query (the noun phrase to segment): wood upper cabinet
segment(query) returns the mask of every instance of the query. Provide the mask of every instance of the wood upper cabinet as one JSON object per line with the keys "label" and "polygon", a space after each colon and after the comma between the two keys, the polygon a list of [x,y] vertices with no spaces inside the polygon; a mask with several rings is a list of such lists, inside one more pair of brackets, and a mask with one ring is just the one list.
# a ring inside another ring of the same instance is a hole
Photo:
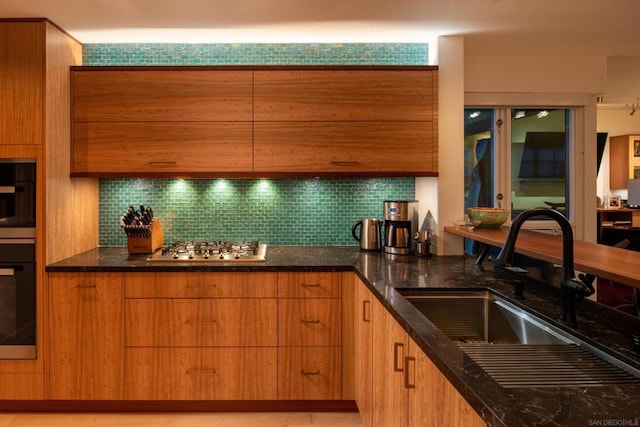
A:
{"label": "wood upper cabinet", "polygon": [[437,70],[433,67],[418,71],[402,69],[354,70],[297,70],[255,71],[254,171],[262,173],[299,174],[309,173],[335,175],[366,174],[435,176],[437,172]]}
{"label": "wood upper cabinet", "polygon": [[246,177],[323,175],[327,176],[372,175],[401,176],[437,176],[438,153],[437,142],[438,67],[326,67],[240,68],[204,67],[72,67],[73,125],[72,176],[239,176]]}
{"label": "wood upper cabinet", "polygon": [[253,71],[231,70],[207,70],[170,67],[162,70],[152,67],[128,67],[124,69],[106,69],[102,67],[72,67],[72,85],[73,105],[72,112],[73,132],[72,175],[145,175],[154,176],[207,174],[212,172],[223,173],[250,173],[252,168]]}
{"label": "wood upper cabinet", "polygon": [[45,45],[46,29],[42,22],[8,22],[0,22],[0,144],[42,144],[44,140],[44,114],[45,102],[44,98],[45,76]]}
{"label": "wood upper cabinet", "polygon": [[640,135],[622,135],[609,137],[610,167],[610,189],[627,189],[628,183],[628,179],[636,179],[640,178]]}
{"label": "wood upper cabinet", "polygon": [[123,399],[124,305],[124,275],[120,273],[49,273],[49,343],[50,349],[49,360],[49,399]]}

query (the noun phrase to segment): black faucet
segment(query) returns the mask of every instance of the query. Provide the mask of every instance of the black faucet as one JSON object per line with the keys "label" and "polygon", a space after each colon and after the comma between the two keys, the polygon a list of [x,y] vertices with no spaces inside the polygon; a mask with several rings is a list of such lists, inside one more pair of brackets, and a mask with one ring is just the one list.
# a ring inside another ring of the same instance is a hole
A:
{"label": "black faucet", "polygon": [[511,266],[515,250],[515,244],[519,230],[525,221],[534,216],[543,216],[548,217],[554,220],[560,225],[562,232],[563,243],[562,250],[562,276],[560,284],[561,294],[561,310],[559,320],[577,325],[575,309],[577,296],[584,297],[592,295],[595,291],[591,283],[581,281],[575,277],[573,247],[573,233],[572,226],[564,215],[556,210],[545,208],[534,208],[522,212],[512,223],[505,242],[502,249],[496,259],[498,265],[507,266]]}

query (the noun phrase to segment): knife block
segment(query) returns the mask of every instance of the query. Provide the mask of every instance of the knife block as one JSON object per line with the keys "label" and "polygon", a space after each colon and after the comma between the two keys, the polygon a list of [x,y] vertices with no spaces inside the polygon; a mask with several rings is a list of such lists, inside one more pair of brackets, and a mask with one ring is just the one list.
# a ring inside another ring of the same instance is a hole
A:
{"label": "knife block", "polygon": [[128,252],[131,254],[141,254],[139,253],[149,254],[164,246],[163,230],[158,218],[154,218],[150,225],[149,232],[150,230],[149,236],[142,237],[128,236],[127,240],[128,246]]}

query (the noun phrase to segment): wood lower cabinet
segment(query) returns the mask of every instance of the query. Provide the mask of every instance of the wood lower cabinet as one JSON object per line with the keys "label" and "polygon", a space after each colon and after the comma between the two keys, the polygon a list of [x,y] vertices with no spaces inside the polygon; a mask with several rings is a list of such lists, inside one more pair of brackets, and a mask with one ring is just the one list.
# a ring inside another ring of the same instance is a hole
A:
{"label": "wood lower cabinet", "polygon": [[[372,411],[372,426],[425,427],[438,427],[442,426],[461,427],[477,427],[487,425],[424,353],[380,302],[373,299],[373,337],[372,362],[373,376],[372,399],[374,403]],[[363,388],[363,395],[369,392]],[[367,417],[363,415],[363,420],[367,421]]]}
{"label": "wood lower cabinet", "polygon": [[362,420],[364,427],[373,427],[373,409],[374,405],[373,396],[373,361],[372,357],[373,347],[373,299],[374,297],[363,282],[356,278],[354,285],[356,289],[354,301],[353,321],[355,331],[354,335],[355,347],[355,376],[356,380],[355,389],[355,398]]}
{"label": "wood lower cabinet", "polygon": [[341,273],[285,273],[278,273],[278,364],[279,368],[278,383],[278,399],[338,400],[342,398],[342,364],[341,355],[342,333]]}
{"label": "wood lower cabinet", "polygon": [[54,399],[121,399],[125,396],[123,392],[124,312],[124,273],[49,273],[49,384],[48,397]]}
{"label": "wood lower cabinet", "polygon": [[175,399],[180,400],[220,399],[227,400],[277,399],[277,277],[275,273],[130,273],[126,275],[125,366],[126,398],[137,400]]}
{"label": "wood lower cabinet", "polygon": [[153,347],[127,347],[126,352],[126,372],[127,398],[134,400],[257,400],[265,399],[272,400],[277,399],[277,347],[177,347],[173,348]]}

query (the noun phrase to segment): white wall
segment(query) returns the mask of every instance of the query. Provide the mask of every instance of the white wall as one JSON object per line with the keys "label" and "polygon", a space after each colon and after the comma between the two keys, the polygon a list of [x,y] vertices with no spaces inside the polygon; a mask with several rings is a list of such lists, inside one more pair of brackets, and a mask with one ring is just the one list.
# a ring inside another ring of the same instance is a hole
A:
{"label": "white wall", "polygon": [[[439,176],[438,180],[418,179],[416,185],[416,198],[421,201],[420,208],[422,217],[431,209],[438,224],[435,254],[442,255],[463,254],[461,239],[443,234],[442,228],[450,223],[453,218],[462,217],[464,208],[463,157],[464,124],[463,119],[464,106],[481,101],[486,105],[500,106],[513,105],[544,105],[585,106],[584,127],[578,130],[579,144],[574,154],[580,156],[577,174],[585,186],[575,200],[583,205],[576,219],[582,229],[581,238],[592,240],[595,235],[595,203],[596,193],[595,170],[595,139],[596,125],[595,96],[606,92],[606,58],[602,57],[510,56],[465,56],[463,36],[440,37],[438,42],[439,90]],[[437,191],[437,206],[427,206],[422,200],[433,198],[433,191]]]}

